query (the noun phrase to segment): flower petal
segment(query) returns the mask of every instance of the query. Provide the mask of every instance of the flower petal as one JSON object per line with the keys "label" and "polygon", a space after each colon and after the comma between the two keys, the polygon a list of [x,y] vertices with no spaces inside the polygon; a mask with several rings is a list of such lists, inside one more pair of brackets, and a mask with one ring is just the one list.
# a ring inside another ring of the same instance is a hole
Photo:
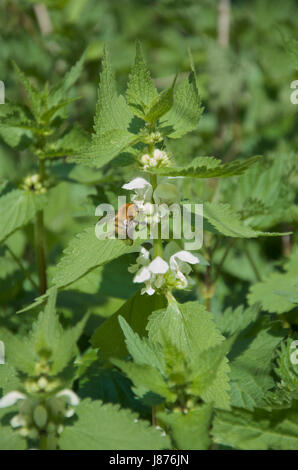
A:
{"label": "flower petal", "polygon": [[75,392],[74,392],[70,389],[64,389],[62,390],[56,394],[56,397],[65,397],[69,403],[73,406],[74,406],[78,405],[79,401],[79,397],[77,396]]}
{"label": "flower petal", "polygon": [[169,267],[168,263],[165,261],[159,256],[158,256],[149,264],[148,268],[152,273],[157,274],[164,274],[168,271]]}
{"label": "flower petal", "polygon": [[123,185],[122,187],[123,189],[132,190],[139,189],[143,189],[148,185],[150,185],[150,183],[146,180],[144,178],[138,177],[128,183]]}
{"label": "flower petal", "polygon": [[155,289],[148,283],[147,283],[145,288],[142,289],[141,294],[142,296],[145,292],[146,293],[151,296],[152,295],[155,293]]}
{"label": "flower petal", "polygon": [[26,395],[23,394],[23,393],[16,391],[12,391],[5,395],[0,399],[0,408],[3,408],[8,407],[14,405],[17,401],[22,399],[22,400],[26,399]]}
{"label": "flower petal", "polygon": [[189,252],[184,250],[181,250],[173,255],[171,258],[177,258],[182,261],[192,264],[194,264],[199,263],[199,259],[195,256]]}
{"label": "flower petal", "polygon": [[150,273],[149,269],[147,267],[143,267],[138,271],[133,280],[134,283],[141,283],[149,280],[151,276]]}

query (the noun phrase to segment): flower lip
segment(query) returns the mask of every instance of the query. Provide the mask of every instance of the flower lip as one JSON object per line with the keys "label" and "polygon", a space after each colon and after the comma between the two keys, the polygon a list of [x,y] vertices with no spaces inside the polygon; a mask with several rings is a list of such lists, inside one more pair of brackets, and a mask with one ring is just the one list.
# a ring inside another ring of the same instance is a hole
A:
{"label": "flower lip", "polygon": [[150,184],[148,181],[143,178],[139,177],[137,177],[129,182],[129,183],[123,185],[122,188],[125,189],[130,190],[139,189],[143,189]]}
{"label": "flower lip", "polygon": [[137,283],[141,283],[149,280],[150,278],[150,272],[148,268],[146,267],[142,267],[137,273],[134,278],[133,281],[133,282]]}
{"label": "flower lip", "polygon": [[196,264],[200,262],[198,257],[195,256],[191,253],[185,250],[182,250],[178,252],[171,256],[171,260],[172,259],[178,258],[181,262],[182,261],[192,264]]}
{"label": "flower lip", "polygon": [[23,400],[27,398],[26,395],[18,391],[12,391],[7,394],[3,396],[0,400],[0,408],[3,408],[8,407],[13,405],[19,400]]}
{"label": "flower lip", "polygon": [[65,397],[69,403],[73,406],[74,406],[78,405],[79,401],[79,397],[77,396],[75,392],[74,392],[70,389],[64,389],[62,390],[56,394],[56,397]]}
{"label": "flower lip", "polygon": [[164,274],[168,271],[169,267],[168,263],[165,261],[159,256],[158,256],[149,264],[148,268],[152,273],[157,274]]}

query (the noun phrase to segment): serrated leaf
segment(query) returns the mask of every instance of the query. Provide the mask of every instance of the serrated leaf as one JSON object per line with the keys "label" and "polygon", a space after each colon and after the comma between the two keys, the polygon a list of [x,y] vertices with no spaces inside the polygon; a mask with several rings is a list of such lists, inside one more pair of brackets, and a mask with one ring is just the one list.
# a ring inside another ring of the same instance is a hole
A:
{"label": "serrated leaf", "polygon": [[98,401],[83,400],[76,408],[76,413],[78,420],[71,426],[66,426],[60,437],[59,445],[62,450],[135,450],[139,449],[142,450],[167,449],[171,446],[168,437],[161,434],[161,432],[149,426],[148,422],[139,420],[137,415],[127,410],[121,409],[117,406],[109,404],[105,405]]}
{"label": "serrated leaf", "polygon": [[47,158],[63,157],[72,155],[79,152],[83,147],[87,148],[86,147],[90,140],[88,133],[78,126],[73,126],[71,130],[64,135],[59,139],[45,147],[44,152]]}
{"label": "serrated leaf", "polygon": [[284,333],[278,322],[266,324],[261,323],[253,325],[246,331],[241,334],[235,344],[230,355],[231,379],[231,401],[233,406],[244,408],[251,410],[263,404],[265,395],[268,390],[274,386],[274,381],[272,375],[272,362],[274,355],[274,351],[283,338]]}
{"label": "serrated leaf", "polygon": [[[55,89],[51,93],[49,97],[49,102],[48,102],[50,109],[53,109],[58,106],[60,107],[56,109],[61,108],[61,102],[66,102],[65,98],[68,92],[79,78],[82,72],[85,58],[87,54],[84,52],[78,61],[71,68],[65,75],[63,79]],[[66,106],[63,103],[62,106]]]}
{"label": "serrated leaf", "polygon": [[196,128],[203,110],[201,107],[201,102],[198,90],[196,78],[194,71],[191,71],[187,79],[186,77],[174,90],[173,105],[169,111],[165,114],[161,120],[161,131],[171,138],[179,138]]}
{"label": "serrated leaf", "polygon": [[170,110],[173,105],[173,99],[174,89],[176,80],[176,76],[172,85],[169,89],[162,92],[154,99],[145,115],[145,120],[151,124],[153,124],[161,118],[165,114]]}
{"label": "serrated leaf", "polygon": [[[13,390],[15,390],[19,388],[20,382],[19,378],[15,369],[11,364],[6,363],[0,365],[0,397]],[[1,337],[0,335],[0,339],[1,341]]]}
{"label": "serrated leaf", "polygon": [[155,295],[151,296],[141,296],[140,292],[137,292],[113,315],[104,322],[94,333],[91,339],[91,343],[94,348],[99,348],[99,358],[104,361],[112,357],[122,358],[127,355],[127,349],[124,336],[118,320],[121,315],[128,323],[134,332],[142,336],[146,335],[146,327],[149,315],[155,310],[166,305],[166,301],[163,297]]}
{"label": "serrated leaf", "polygon": [[96,135],[113,130],[127,130],[132,119],[133,115],[130,110],[123,97],[117,94],[115,79],[112,70],[108,53],[107,48],[104,48],[102,60],[100,78],[98,92],[98,97],[94,122],[94,131]]}
{"label": "serrated leaf", "polygon": [[18,432],[13,430],[10,426],[4,426],[0,424],[0,450],[23,450],[27,449],[26,440],[20,436]]}
{"label": "serrated leaf", "polygon": [[186,414],[180,413],[173,413],[159,412],[157,416],[159,420],[169,428],[172,439],[174,443],[174,448],[181,450],[207,450],[211,444],[211,439],[209,433],[210,423],[211,425],[212,407],[210,404],[204,404],[190,411]]}
{"label": "serrated leaf", "polygon": [[32,85],[30,81],[27,77],[20,69],[17,65],[16,63],[13,63],[14,68],[17,75],[20,81],[23,85],[25,88],[29,98],[32,111],[36,121],[38,121],[40,113],[41,101],[42,94]]}
{"label": "serrated leaf", "polygon": [[136,48],[136,54],[134,66],[132,68],[129,78],[126,97],[132,111],[135,115],[144,119],[147,109],[158,94],[150,75],[150,73],[144,60],[140,43],[137,41]]}
{"label": "serrated leaf", "polygon": [[133,246],[128,245],[122,240],[114,239],[100,240],[96,237],[94,227],[90,227],[72,239],[68,246],[64,251],[64,254],[53,272],[53,278],[52,282],[55,287],[64,287],[79,279],[87,273],[99,266],[106,264],[106,263],[127,253],[131,253],[138,250],[138,244],[135,242]]}
{"label": "serrated leaf", "polygon": [[237,448],[243,450],[266,450],[270,449],[277,450],[298,450],[298,408],[296,403],[292,408],[283,410],[272,410],[270,411],[258,409],[253,412],[242,410],[236,408],[230,413],[224,411],[218,412],[213,425],[213,433],[215,442]]}
{"label": "serrated leaf", "polygon": [[[183,304],[171,305],[165,310],[158,311],[153,313],[150,318],[147,326],[149,339],[153,342],[158,342],[163,345],[166,331],[166,340],[171,342],[180,351],[193,363],[203,352],[219,344],[223,341],[223,337],[218,331],[212,318],[212,314],[206,311],[205,307],[197,302],[188,302]],[[213,402],[215,406],[222,408],[229,408],[229,396],[227,390],[229,389],[228,378],[229,369],[226,358],[219,367],[215,378],[210,385],[202,392],[201,397],[208,402]]]}
{"label": "serrated leaf", "polygon": [[243,160],[235,160],[230,163],[222,164],[221,160],[210,157],[196,157],[188,166],[182,167],[177,167],[171,166],[158,169],[150,169],[150,172],[163,176],[171,176],[173,177],[180,176],[196,178],[208,178],[223,177],[223,178],[242,174],[245,170],[256,162],[261,157],[256,156]]}
{"label": "serrated leaf", "polygon": [[228,337],[232,335],[237,332],[243,331],[245,328],[256,320],[259,314],[260,309],[258,305],[253,305],[252,307],[245,309],[245,307],[241,305],[234,309],[232,307],[228,307],[224,312],[221,312],[215,315],[215,322],[221,333]]}
{"label": "serrated leaf", "polygon": [[37,211],[43,207],[45,203],[45,197],[42,195],[36,195],[28,191],[24,191],[19,189],[11,191],[0,198],[0,242],[2,242],[16,230],[30,222],[35,216]]}
{"label": "serrated leaf", "polygon": [[230,350],[236,338],[237,337],[231,337],[223,342],[202,352],[197,356],[195,364],[193,364],[192,383],[190,389],[194,395],[203,397],[208,402],[208,390],[211,386],[216,378],[219,370],[226,361],[226,355]]}
{"label": "serrated leaf", "polygon": [[295,306],[295,302],[286,295],[282,295],[283,292],[291,291],[296,289],[298,285],[298,250],[294,250],[289,261],[285,266],[286,272],[282,273],[278,272],[273,272],[262,282],[260,282],[252,286],[248,295],[248,300],[250,305],[258,302],[261,304],[263,309],[271,313],[276,313],[281,314],[292,310]]}
{"label": "serrated leaf", "polygon": [[256,230],[248,226],[245,222],[241,220],[240,215],[229,206],[229,204],[216,203],[210,202],[206,202],[204,205],[204,216],[208,221],[211,224],[215,227],[218,232],[224,235],[229,237],[242,238],[256,238],[262,236],[281,236],[289,233],[269,232],[264,232]]}
{"label": "serrated leaf", "polygon": [[98,168],[100,168],[110,162],[112,159],[138,141],[138,137],[124,129],[111,129],[98,134],[94,135],[89,143],[81,148],[81,151],[69,159],[71,161]]}
{"label": "serrated leaf", "polygon": [[162,375],[157,368],[151,367],[150,365],[127,362],[117,359],[112,359],[112,363],[118,367],[131,379],[135,386],[134,390],[137,396],[141,398],[146,397],[146,393],[152,392],[155,394],[159,395],[165,399],[169,402],[176,402],[177,396],[175,393],[171,392],[165,380]]}
{"label": "serrated leaf", "polygon": [[21,337],[15,334],[4,328],[0,328],[0,340],[4,342],[5,348],[5,361],[18,371],[24,372],[29,375],[34,374],[34,364],[39,359],[27,337]]}

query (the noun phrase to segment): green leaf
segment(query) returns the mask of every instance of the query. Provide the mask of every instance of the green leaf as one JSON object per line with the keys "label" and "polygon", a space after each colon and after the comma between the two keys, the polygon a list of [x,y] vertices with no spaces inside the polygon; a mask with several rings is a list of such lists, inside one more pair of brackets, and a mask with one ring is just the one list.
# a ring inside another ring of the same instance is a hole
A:
{"label": "green leaf", "polygon": [[10,365],[19,371],[24,372],[29,375],[34,374],[34,366],[38,359],[31,342],[25,337],[21,337],[15,334],[4,328],[0,328],[0,340],[4,342],[5,348],[5,357],[6,363]]}
{"label": "green leaf", "polygon": [[150,73],[144,60],[140,43],[137,41],[136,48],[136,53],[135,62],[130,74],[127,90],[127,100],[133,113],[140,118],[144,119],[146,112],[153,100],[157,97],[158,93],[150,76]]}
{"label": "green leaf", "polygon": [[256,156],[243,160],[235,160],[230,163],[222,164],[221,160],[210,157],[196,157],[188,166],[182,167],[171,166],[158,169],[150,169],[150,172],[156,174],[163,176],[174,176],[172,177],[180,176],[196,178],[208,178],[223,177],[223,178],[242,174],[245,170],[256,162],[261,157]]}
{"label": "green leaf", "polygon": [[90,140],[89,134],[81,128],[77,126],[73,126],[71,130],[64,135],[59,139],[54,142],[51,142],[49,145],[45,146],[44,153],[47,158],[63,157],[72,155],[79,152],[82,148],[87,146]]}
{"label": "green leaf", "polygon": [[292,359],[297,359],[297,347],[295,342],[293,338],[288,338],[288,340],[281,344],[281,348],[277,362],[277,367],[275,370],[275,372],[278,376],[280,380],[279,386],[282,391],[289,394],[290,398],[298,400],[298,364]]}
{"label": "green leaf", "polygon": [[[226,362],[226,356],[235,340],[234,336],[223,342],[202,352],[198,355],[196,363],[192,365],[194,370],[192,374],[192,383],[190,387],[191,394],[202,397],[205,401],[209,401],[209,395],[208,390],[216,379],[219,370]],[[210,399],[212,402],[212,397]]]}
{"label": "green leaf", "polygon": [[261,321],[257,324],[244,331],[238,338],[230,355],[231,379],[231,401],[233,406],[244,408],[251,410],[263,404],[266,392],[275,385],[272,375],[272,362],[274,355],[274,351],[283,338],[284,332],[280,326],[279,322],[271,323],[267,324]]}
{"label": "green leaf", "polygon": [[135,332],[142,336],[146,335],[146,327],[149,315],[155,310],[166,305],[166,301],[163,297],[155,295],[149,296],[142,295],[138,291],[113,315],[104,322],[94,333],[91,339],[91,343],[94,348],[99,348],[99,356],[100,360],[104,361],[112,357],[117,358],[124,358],[127,354],[127,348],[124,340],[125,338],[118,320],[121,315],[128,323],[133,330]]}
{"label": "green leaf", "polygon": [[26,440],[20,436],[18,432],[13,430],[10,426],[4,426],[0,424],[0,450],[23,450],[27,449]]}
{"label": "green leaf", "polygon": [[16,73],[20,81],[23,85],[25,88],[29,98],[32,111],[36,121],[40,120],[39,119],[42,93],[41,93],[32,85],[30,81],[27,77],[19,68],[16,63],[12,62]]}
{"label": "green leaf", "polygon": [[255,230],[247,225],[240,217],[238,213],[231,208],[228,204],[206,202],[204,205],[204,218],[206,218],[210,224],[212,224],[218,232],[226,236],[238,238],[255,238],[261,236],[281,236],[287,233],[265,232]]}
{"label": "green leaf", "polygon": [[262,306],[263,309],[271,313],[276,313],[281,314],[292,310],[295,306],[295,299],[283,294],[284,293],[294,291],[298,285],[298,250],[294,250],[289,261],[285,266],[286,273],[274,272],[269,275],[263,282],[260,282],[252,286],[248,295],[248,300],[250,305],[259,302]]}
{"label": "green leaf", "polygon": [[[165,339],[170,342],[189,359],[193,365],[203,352],[221,343],[224,338],[218,331],[213,320],[212,314],[206,311],[205,307],[197,302],[188,302],[183,304],[170,305],[166,310],[154,312],[150,318],[147,326],[149,339],[153,342],[157,342],[163,344]],[[204,400],[208,402],[213,402],[215,406],[222,408],[229,408],[229,396],[227,391],[229,390],[228,377],[229,367],[225,358],[218,368],[217,374],[210,386],[206,388],[201,395]]]}
{"label": "green leaf", "polygon": [[179,138],[196,128],[203,110],[201,107],[201,102],[198,90],[196,77],[194,71],[191,71],[188,77],[183,80],[175,89],[173,99],[173,105],[169,111],[164,115],[161,121],[161,131],[169,137],[172,138]]}
{"label": "green leaf", "polygon": [[[11,364],[6,363],[0,365],[0,397],[13,390],[15,390],[19,388],[20,382],[15,369],[13,368]],[[1,341],[1,337],[0,335],[0,339]]]}
{"label": "green leaf", "polygon": [[108,52],[105,46],[103,54],[98,92],[98,97],[94,122],[94,130],[97,135],[102,134],[108,131],[117,130],[127,130],[132,119],[133,115],[125,101],[124,97],[117,94],[115,79],[111,66]]}
{"label": "green leaf", "polygon": [[209,430],[211,422],[212,410],[212,406],[209,404],[204,404],[190,411],[186,414],[180,413],[173,413],[159,412],[157,416],[159,421],[160,421],[169,428],[175,449],[184,450],[207,450],[211,444],[211,440],[209,434]]}
{"label": "green leaf", "polygon": [[44,205],[46,200],[44,195],[36,195],[31,192],[18,189],[11,191],[0,198],[0,242],[2,242],[16,230],[29,223],[35,216],[37,211],[41,209]]}
{"label": "green leaf", "polygon": [[38,355],[46,351],[50,353],[51,367],[51,375],[54,375],[58,373],[66,367],[76,352],[76,344],[83,331],[87,318],[86,316],[76,325],[72,328],[65,330],[61,327],[55,308],[56,298],[57,293],[56,289],[52,289],[49,295],[47,304],[44,311],[40,313],[38,319],[33,325],[32,332],[30,336],[30,340],[34,348]]}
{"label": "green leaf", "polygon": [[133,246],[128,245],[122,240],[114,239],[100,240],[96,237],[94,227],[90,227],[83,232],[79,234],[73,239],[65,250],[63,256],[54,270],[52,283],[57,287],[64,287],[79,279],[92,270],[124,254],[137,251],[138,245],[135,241]]}
{"label": "green leaf", "polygon": [[117,406],[109,404],[105,405],[98,401],[83,400],[76,408],[76,413],[78,420],[71,426],[66,426],[63,431],[60,438],[59,445],[62,450],[147,450],[145,449],[153,450],[166,449],[170,448],[170,442],[168,437],[162,435],[160,431],[149,426],[149,423],[138,419],[138,416],[128,410],[121,409]]}
{"label": "green leaf", "polygon": [[223,335],[228,337],[232,335],[237,332],[245,330],[251,323],[255,322],[259,314],[260,309],[258,305],[253,305],[252,307],[245,309],[245,307],[240,305],[236,308],[229,307],[223,312],[218,313],[215,317],[215,321],[217,326]]}
{"label": "green leaf", "polygon": [[243,450],[266,450],[270,449],[277,450],[298,450],[298,406],[296,401],[295,405],[290,409],[266,411],[268,410],[257,409],[253,412],[242,410],[235,408],[231,413],[223,411],[218,412],[214,422],[213,433],[215,442],[237,448]]}
{"label": "green leaf", "polygon": [[84,62],[86,55],[85,51],[80,58],[76,63],[65,75],[62,81],[52,92],[49,97],[49,102],[50,108],[56,108],[59,104],[59,108],[66,105],[61,104],[66,103],[65,98],[70,90],[78,79],[82,73],[83,69]]}
{"label": "green leaf", "polygon": [[74,102],[78,100],[80,98],[71,98],[63,101],[61,101],[56,105],[46,110],[41,116],[41,120],[45,121],[46,122],[51,121],[54,117],[55,119],[55,114],[61,109]]}
{"label": "green leaf", "polygon": [[82,147],[80,152],[70,158],[69,161],[80,163],[96,168],[100,168],[108,163],[116,156],[138,141],[138,137],[124,129],[112,129],[98,134],[94,135],[89,143]]}
{"label": "green leaf", "polygon": [[172,85],[169,89],[162,92],[155,98],[151,104],[149,109],[145,115],[145,120],[151,124],[154,124],[158,120],[165,114],[170,110],[173,104],[173,96],[176,79],[176,76]]}
{"label": "green leaf", "polygon": [[162,397],[168,401],[166,402],[175,402],[177,398],[176,393],[171,392],[165,380],[160,372],[155,368],[149,365],[132,363],[133,362],[127,362],[117,359],[113,359],[112,362],[114,364],[118,367],[131,379],[135,386],[134,390],[137,396],[141,398],[145,397],[146,401],[146,393],[152,392]]}

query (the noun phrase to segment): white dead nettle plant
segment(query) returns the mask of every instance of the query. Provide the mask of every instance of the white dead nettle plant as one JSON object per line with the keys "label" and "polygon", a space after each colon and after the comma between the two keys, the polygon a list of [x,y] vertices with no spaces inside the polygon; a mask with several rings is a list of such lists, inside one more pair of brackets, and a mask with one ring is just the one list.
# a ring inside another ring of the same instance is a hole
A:
{"label": "white dead nettle plant", "polygon": [[191,253],[183,250],[177,252],[170,257],[168,262],[158,256],[151,260],[149,251],[142,247],[135,264],[128,268],[129,272],[136,273],[132,282],[139,283],[144,283],[145,287],[142,289],[141,294],[147,293],[149,295],[153,295],[157,290],[185,289],[188,285],[189,282],[187,277],[191,271],[191,265],[199,263],[199,259]]}

